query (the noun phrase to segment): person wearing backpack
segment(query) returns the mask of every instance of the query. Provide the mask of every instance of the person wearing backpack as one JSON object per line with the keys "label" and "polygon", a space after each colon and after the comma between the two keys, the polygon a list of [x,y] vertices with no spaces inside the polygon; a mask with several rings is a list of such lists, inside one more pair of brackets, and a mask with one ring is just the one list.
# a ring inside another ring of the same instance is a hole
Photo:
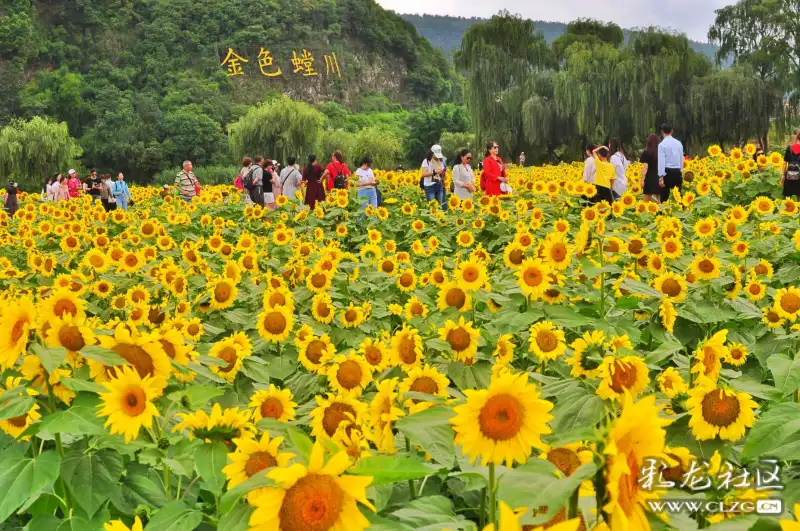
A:
{"label": "person wearing backpack", "polygon": [[442,153],[442,148],[438,144],[432,146],[421,165],[422,173],[421,185],[425,193],[426,201],[437,200],[443,208],[445,204],[444,181],[446,174],[446,163]]}
{"label": "person wearing backpack", "polygon": [[292,156],[287,159],[287,166],[280,171],[280,194],[285,196],[291,201],[297,201],[297,193],[300,188],[302,180],[302,175],[298,167],[296,157]]}
{"label": "person wearing backpack", "polygon": [[243,184],[248,193],[250,200],[254,203],[263,207],[264,205],[264,197],[262,184],[264,175],[262,165],[265,157],[259,155],[255,157],[254,165],[252,164],[248,173],[243,180]]}
{"label": "person wearing backpack", "polygon": [[783,196],[786,198],[794,196],[800,200],[800,131],[798,131],[794,139],[794,142],[788,146],[784,155],[784,161],[783,176],[781,182],[783,189]]}
{"label": "person wearing backpack", "polygon": [[343,153],[338,150],[332,154],[331,161],[326,167],[322,178],[322,182],[327,184],[328,193],[335,188],[340,189],[347,189],[349,185],[349,179],[350,171],[347,165],[344,161]]}

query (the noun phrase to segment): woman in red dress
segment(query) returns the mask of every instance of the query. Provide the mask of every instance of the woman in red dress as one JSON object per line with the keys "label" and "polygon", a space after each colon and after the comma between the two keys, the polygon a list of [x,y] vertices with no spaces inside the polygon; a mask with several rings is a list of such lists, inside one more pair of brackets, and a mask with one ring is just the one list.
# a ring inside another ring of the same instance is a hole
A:
{"label": "woman in red dress", "polygon": [[507,182],[506,172],[503,160],[498,155],[499,147],[496,142],[491,141],[487,143],[486,150],[486,157],[483,162],[483,172],[481,178],[481,187],[487,195],[501,195],[501,183]]}
{"label": "woman in red dress", "polygon": [[316,160],[315,154],[310,154],[308,158],[308,163],[303,172],[302,180],[306,185],[306,191],[304,203],[314,210],[316,203],[325,200],[325,191],[321,179],[324,169]]}

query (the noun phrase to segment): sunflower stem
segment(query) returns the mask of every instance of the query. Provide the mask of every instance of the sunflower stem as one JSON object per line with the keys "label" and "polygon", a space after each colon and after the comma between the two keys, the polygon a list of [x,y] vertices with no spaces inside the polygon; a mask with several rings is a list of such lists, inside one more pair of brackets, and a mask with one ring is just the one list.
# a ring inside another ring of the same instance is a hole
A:
{"label": "sunflower stem", "polygon": [[[64,481],[62,475],[59,475],[58,482],[64,494],[65,515],[71,513],[72,507],[69,494]],[[52,385],[49,378],[49,373],[45,373],[45,380],[47,383],[49,408],[51,413],[56,411],[56,405],[55,396]],[[63,461],[64,452],[60,433],[55,433],[54,435],[57,453]]]}
{"label": "sunflower stem", "polygon": [[572,519],[578,517],[578,510],[579,490],[581,489],[576,489],[572,494],[569,500],[568,513],[567,520]]}
{"label": "sunflower stem", "polygon": [[487,489],[482,487],[481,492],[481,502],[479,516],[479,529],[483,529],[485,526],[486,501],[487,495]]}
{"label": "sunflower stem", "polygon": [[489,513],[490,521],[489,523],[493,525],[495,529],[497,528],[496,513],[496,495],[495,472],[495,463],[490,463],[488,467],[489,471]]}
{"label": "sunflower stem", "polygon": [[[417,493],[414,481],[413,479],[408,480],[410,496],[412,500],[417,498]],[[411,452],[411,447],[409,439],[405,437],[405,441],[406,451],[410,454]]]}

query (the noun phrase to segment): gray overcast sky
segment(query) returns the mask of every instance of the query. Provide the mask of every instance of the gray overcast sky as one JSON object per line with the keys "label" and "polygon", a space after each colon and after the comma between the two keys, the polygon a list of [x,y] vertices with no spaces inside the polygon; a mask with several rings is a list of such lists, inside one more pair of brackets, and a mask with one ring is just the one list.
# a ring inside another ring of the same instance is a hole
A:
{"label": "gray overcast sky", "polygon": [[714,20],[714,10],[734,3],[734,0],[553,0],[544,1],[510,0],[481,1],[473,0],[376,0],[379,4],[398,13],[447,15],[467,17],[489,17],[504,8],[530,19],[559,22],[568,22],[577,18],[585,17],[614,22],[624,28],[640,27],[653,25],[672,28],[686,33],[691,39],[706,42],[708,29]]}

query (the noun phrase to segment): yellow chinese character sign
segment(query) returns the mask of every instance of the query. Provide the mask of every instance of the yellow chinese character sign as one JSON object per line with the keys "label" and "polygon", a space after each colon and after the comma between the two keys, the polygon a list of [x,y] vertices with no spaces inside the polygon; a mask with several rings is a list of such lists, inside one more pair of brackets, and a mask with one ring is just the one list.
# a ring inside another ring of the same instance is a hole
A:
{"label": "yellow chinese character sign", "polygon": [[228,76],[235,76],[244,74],[241,63],[248,63],[249,61],[235,53],[232,48],[228,48],[227,54],[221,65],[227,67]]}
{"label": "yellow chinese character sign", "polygon": [[[320,78],[320,74],[317,70],[315,64],[316,60],[312,51],[306,48],[302,48],[300,53],[296,50],[292,50],[291,55],[287,58],[291,74],[304,77],[315,77]],[[256,58],[259,72],[262,76],[271,78],[280,77],[286,77],[279,61],[268,48],[261,46]],[[244,56],[239,54],[231,48],[228,48],[226,56],[219,66],[225,68],[228,76],[242,76],[248,73],[256,74],[255,68],[246,70],[245,65],[251,61]],[[336,53],[322,54],[325,66],[325,76],[330,77],[336,76],[342,80],[341,67]]]}

